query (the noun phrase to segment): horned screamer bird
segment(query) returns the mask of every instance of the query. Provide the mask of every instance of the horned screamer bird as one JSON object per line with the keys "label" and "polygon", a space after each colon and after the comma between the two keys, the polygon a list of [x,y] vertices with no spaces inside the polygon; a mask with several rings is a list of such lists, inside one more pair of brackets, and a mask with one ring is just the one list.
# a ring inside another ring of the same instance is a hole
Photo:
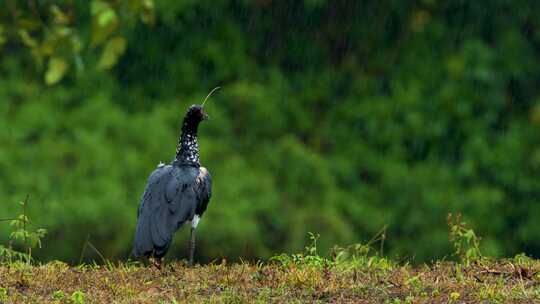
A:
{"label": "horned screamer bird", "polygon": [[192,105],[188,110],[182,124],[181,134],[176,151],[176,157],[169,165],[159,164],[156,170],[151,173],[139,205],[137,223],[134,241],[133,253],[134,257],[153,257],[159,266],[161,259],[167,252],[171,244],[173,235],[184,223],[191,223],[191,234],[189,242],[189,264],[193,264],[196,228],[203,214],[207,208],[211,195],[211,177],[208,170],[200,165],[197,135],[199,124],[208,117],[203,109],[204,101],[202,105]]}

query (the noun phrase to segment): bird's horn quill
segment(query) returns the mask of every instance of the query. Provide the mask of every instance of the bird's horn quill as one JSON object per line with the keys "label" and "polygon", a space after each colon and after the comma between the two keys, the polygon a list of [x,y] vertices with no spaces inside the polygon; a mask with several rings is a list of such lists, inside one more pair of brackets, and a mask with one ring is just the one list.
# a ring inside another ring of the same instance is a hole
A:
{"label": "bird's horn quill", "polygon": [[205,103],[211,95],[217,90],[221,88],[219,87],[220,86],[216,87],[212,90],[209,93],[204,100],[202,104],[202,106],[203,108]]}

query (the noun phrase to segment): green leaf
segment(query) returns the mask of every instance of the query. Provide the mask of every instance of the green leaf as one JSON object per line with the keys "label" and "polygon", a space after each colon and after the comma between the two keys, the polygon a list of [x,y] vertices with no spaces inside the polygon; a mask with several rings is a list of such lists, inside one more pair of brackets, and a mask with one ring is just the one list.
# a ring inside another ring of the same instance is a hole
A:
{"label": "green leaf", "polygon": [[155,20],[154,8],[154,4],[153,0],[142,0],[142,5],[141,18],[142,22],[146,23],[147,24],[153,24]]}
{"label": "green leaf", "polygon": [[55,28],[54,32],[57,37],[60,38],[64,38],[70,36],[72,33],[73,32],[71,28],[62,26],[63,27],[59,27]]}
{"label": "green leaf", "polygon": [[126,42],[125,38],[121,37],[114,37],[108,41],[104,49],[98,64],[98,68],[103,69],[108,69],[115,65],[121,55],[125,52],[126,46]]}
{"label": "green leaf", "polygon": [[63,13],[60,8],[56,5],[52,5],[50,8],[51,14],[53,15],[54,19],[53,19],[55,23],[64,25],[69,23],[69,19],[66,14]]}
{"label": "green leaf", "polygon": [[64,292],[60,290],[53,292],[53,299],[58,300],[60,300],[64,298],[65,296]]}
{"label": "green leaf", "polygon": [[94,15],[92,16],[97,15],[101,12],[110,8],[109,4],[105,2],[97,0],[95,0],[91,2],[91,14]]}
{"label": "green leaf", "polygon": [[108,9],[99,14],[99,15],[97,19],[98,23],[98,25],[102,27],[106,27],[111,24],[116,22],[117,20],[116,12],[115,11],[111,9]]}
{"label": "green leaf", "polygon": [[24,44],[29,47],[36,47],[37,45],[37,44],[36,40],[31,37],[27,30],[23,29],[22,29],[18,31],[18,32],[21,39]]}
{"label": "green leaf", "polygon": [[94,47],[102,43],[115,31],[118,26],[119,22],[118,17],[116,12],[108,3],[101,1],[94,0],[91,5],[92,25],[92,33],[91,46]]}
{"label": "green leaf", "polygon": [[[110,10],[96,16],[94,18],[92,29],[92,37],[91,46],[95,47],[96,46],[104,42],[116,29],[118,25],[118,21],[114,12],[114,11]],[[104,17],[101,16],[104,15]]]}
{"label": "green leaf", "polygon": [[63,58],[57,57],[52,57],[49,59],[47,71],[45,75],[45,81],[47,85],[51,85],[56,83],[62,79],[68,69],[68,64]]}

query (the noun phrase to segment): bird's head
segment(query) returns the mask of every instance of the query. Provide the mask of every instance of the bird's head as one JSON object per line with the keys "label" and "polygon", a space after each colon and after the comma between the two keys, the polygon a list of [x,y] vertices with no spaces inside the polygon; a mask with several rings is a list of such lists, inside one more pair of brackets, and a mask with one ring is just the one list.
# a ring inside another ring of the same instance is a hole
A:
{"label": "bird's head", "polygon": [[204,111],[203,107],[200,105],[195,104],[189,107],[186,115],[186,119],[192,122],[200,122],[208,118],[208,116]]}
{"label": "bird's head", "polygon": [[189,107],[184,120],[183,127],[184,128],[193,129],[196,131],[197,127],[201,121],[205,120],[209,117],[204,110],[204,105],[207,100],[212,94],[212,93],[220,88],[221,87],[216,87],[209,93],[201,105],[199,105],[195,104]]}

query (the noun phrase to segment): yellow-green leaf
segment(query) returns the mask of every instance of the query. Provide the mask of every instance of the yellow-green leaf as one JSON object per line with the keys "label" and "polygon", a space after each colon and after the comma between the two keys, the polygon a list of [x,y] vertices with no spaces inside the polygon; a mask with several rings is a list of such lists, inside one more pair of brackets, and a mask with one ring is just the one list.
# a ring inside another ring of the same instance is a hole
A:
{"label": "yellow-green leaf", "polygon": [[142,0],[142,6],[141,19],[144,23],[149,24],[153,24],[155,19],[154,10],[154,5],[153,0]]}
{"label": "yellow-green leaf", "polygon": [[109,25],[117,22],[117,17],[116,12],[112,9],[107,9],[99,14],[97,19],[99,26],[104,27],[110,26]]}
{"label": "yellow-green leaf", "polygon": [[54,18],[55,19],[53,19],[55,23],[64,25],[69,23],[69,19],[66,14],[63,13],[60,8],[56,5],[52,5],[50,8],[50,10]]}
{"label": "yellow-green leaf", "polygon": [[24,44],[29,47],[36,47],[37,45],[37,44],[36,40],[31,37],[27,30],[22,29],[18,31],[18,32],[21,39]]}
{"label": "yellow-green leaf", "polygon": [[39,30],[42,28],[42,24],[39,19],[38,21],[36,18],[28,17],[21,17],[23,18],[17,19],[16,27],[30,32]]}
{"label": "yellow-green leaf", "polygon": [[125,52],[126,46],[126,39],[122,37],[114,37],[108,41],[104,48],[100,59],[98,64],[98,68],[103,69],[108,69],[115,65],[121,55]]}
{"label": "yellow-green leaf", "polygon": [[94,47],[99,45],[105,41],[116,29],[118,26],[118,20],[115,10],[108,8],[104,10],[93,16],[92,27],[92,39],[91,46]]}
{"label": "yellow-green leaf", "polygon": [[51,57],[48,63],[48,67],[45,76],[45,81],[47,85],[51,85],[56,83],[61,80],[67,71],[69,66],[67,62],[62,58],[58,57]]}

